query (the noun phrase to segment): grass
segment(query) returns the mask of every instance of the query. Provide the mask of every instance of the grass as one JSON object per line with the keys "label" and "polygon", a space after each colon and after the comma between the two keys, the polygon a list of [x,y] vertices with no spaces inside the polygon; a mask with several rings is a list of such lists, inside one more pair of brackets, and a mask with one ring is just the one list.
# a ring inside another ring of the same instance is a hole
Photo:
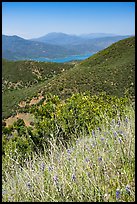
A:
{"label": "grass", "polygon": [[128,113],[126,118],[122,118],[118,123],[114,120],[106,125],[100,123],[100,128],[94,129],[90,135],[88,135],[85,129],[80,133],[79,138],[68,144],[68,148],[66,148],[60,143],[57,147],[55,138],[50,138],[51,147],[49,150],[45,149],[44,154],[37,154],[33,153],[31,158],[25,160],[23,165],[18,164],[18,152],[16,160],[10,153],[3,157],[2,198],[2,202],[17,202],[21,201],[28,202],[72,202],[114,202],[118,201],[127,202],[131,202],[135,201],[135,124],[135,117],[133,109],[128,107]]}

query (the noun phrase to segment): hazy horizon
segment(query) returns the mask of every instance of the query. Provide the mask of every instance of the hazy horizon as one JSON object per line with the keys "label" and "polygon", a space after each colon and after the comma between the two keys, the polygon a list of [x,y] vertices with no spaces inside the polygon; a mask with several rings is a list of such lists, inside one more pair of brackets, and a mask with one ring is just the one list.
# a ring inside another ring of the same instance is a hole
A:
{"label": "hazy horizon", "polygon": [[52,32],[63,33],[73,35],[78,35],[94,33],[102,33],[120,35],[135,35],[135,2],[2,2],[2,31],[3,35],[10,35],[8,36],[16,35],[23,38],[28,39],[40,37]]}
{"label": "hazy horizon", "polygon": [[[108,35],[112,36],[110,35],[115,36],[122,36],[131,35],[132,36],[133,35],[134,37],[134,34],[128,34],[122,35],[118,34],[120,35],[113,33],[88,33],[74,34],[76,33],[72,34],[60,32],[49,32],[51,33],[47,33],[40,36],[36,36],[35,38],[27,38],[14,34],[10,35],[3,33],[1,34],[3,35],[11,37],[12,36],[17,36],[27,40],[29,40],[37,38],[43,37],[49,34],[53,33],[57,33],[60,34],[58,33],[62,34],[60,33],[70,35],[79,36],[79,37],[83,35],[94,34],[104,34],[110,36]],[[106,37],[108,36],[104,36],[102,37]]]}

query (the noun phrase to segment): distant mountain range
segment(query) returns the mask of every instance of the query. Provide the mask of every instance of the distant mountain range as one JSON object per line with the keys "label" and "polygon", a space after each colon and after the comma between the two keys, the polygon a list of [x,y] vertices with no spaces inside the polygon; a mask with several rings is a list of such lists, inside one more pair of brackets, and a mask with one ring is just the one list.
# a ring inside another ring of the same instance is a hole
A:
{"label": "distant mountain range", "polygon": [[114,37],[119,36],[114,34],[99,33],[95,33],[85,34],[77,35],[67,34],[59,32],[60,33],[54,32],[50,33],[49,33],[41,37],[37,38],[30,39],[33,41],[43,42],[53,44],[63,45],[68,44],[79,44],[87,40],[87,39],[91,39],[107,37]]}
{"label": "distant mountain range", "polygon": [[53,32],[55,33],[50,33],[44,36],[39,38],[31,39],[27,40],[15,35],[14,36],[10,36],[2,35],[2,57],[6,59],[13,60],[20,60],[33,58],[37,58],[41,57],[53,59],[56,58],[60,58],[67,57],[72,55],[87,54],[96,52],[101,50],[122,39],[130,37],[131,36],[118,36],[111,34],[98,33],[94,34],[84,34],[79,36],[75,35],[70,35],[63,33],[57,33]]}
{"label": "distant mountain range", "polygon": [[26,40],[17,36],[10,36],[2,35],[2,57],[6,59],[13,60],[17,60],[33,58],[41,57],[50,58],[54,58],[66,56],[72,54],[72,53],[74,54],[76,53],[72,50],[67,49],[61,46],[48,44],[46,43],[37,42],[29,40]]}

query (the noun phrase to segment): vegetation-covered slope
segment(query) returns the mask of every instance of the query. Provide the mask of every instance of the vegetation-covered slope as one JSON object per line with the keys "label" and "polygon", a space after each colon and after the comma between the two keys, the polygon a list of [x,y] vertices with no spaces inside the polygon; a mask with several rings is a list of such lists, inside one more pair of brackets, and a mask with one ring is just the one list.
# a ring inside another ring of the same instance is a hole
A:
{"label": "vegetation-covered slope", "polygon": [[[122,40],[112,45],[108,48],[100,52],[85,60],[73,67],[72,65],[65,65],[53,63],[24,62],[19,62],[20,68],[16,65],[14,69],[18,67],[18,71],[22,67],[22,63],[24,67],[21,71],[25,70],[26,65],[31,67],[31,73],[29,68],[28,71],[33,80],[35,79],[36,75],[32,75],[32,68],[34,64],[37,70],[41,70],[41,73],[46,73],[46,69],[42,70],[42,66],[49,67],[49,71],[54,70],[58,70],[59,75],[55,76],[47,81],[47,80],[37,84],[35,86],[27,88],[23,88],[21,91],[17,90],[6,92],[3,96],[3,117],[10,116],[13,108],[13,112],[21,100],[25,100],[26,98],[34,95],[41,91],[46,93],[49,92],[58,95],[63,99],[66,98],[74,93],[81,92],[90,91],[92,95],[104,91],[108,94],[123,96],[128,89],[129,94],[133,96],[134,94],[135,70],[135,39],[136,38],[132,37],[127,39]],[[5,79],[7,74],[3,72]],[[17,65],[19,63],[9,62],[12,63]],[[53,72],[50,72],[51,76],[53,76]],[[23,73],[26,78],[25,72],[23,72]],[[14,76],[9,78],[11,79],[15,77]],[[64,72],[61,72],[64,68]],[[72,66],[71,70],[69,68]],[[10,98],[10,101],[7,99]]]}
{"label": "vegetation-covered slope", "polygon": [[6,202],[18,202],[22,201],[31,202],[48,201],[79,202],[83,201],[88,202],[131,202],[135,201],[135,124],[134,111],[126,98],[121,98],[104,95],[96,95],[92,96],[84,94],[75,94],[64,102],[55,96],[47,98],[46,104],[39,105],[33,108],[32,113],[36,116],[32,127],[25,127],[24,122],[20,119],[9,128],[3,127],[2,154],[3,163],[2,168],[2,188],[3,194],[2,199]]}
{"label": "vegetation-covered slope", "polygon": [[51,92],[55,94],[62,96],[60,97],[65,97],[73,93],[78,92],[83,92],[89,90],[92,94],[97,93],[101,91],[105,91],[106,93],[119,96],[123,96],[125,91],[129,89],[130,95],[134,95],[135,70],[135,39],[136,38],[132,37],[127,39],[122,40],[114,44],[102,51],[83,61],[72,69],[69,70],[63,73],[58,77],[54,78],[51,82],[46,85],[45,91]]}
{"label": "vegetation-covered slope", "polygon": [[74,65],[75,64],[67,63],[55,63],[45,62],[25,61],[15,61],[17,62],[12,61],[8,61],[4,59],[2,61],[2,71],[3,87],[3,91],[8,89],[8,90],[26,87],[27,88],[36,83],[41,82],[39,81],[44,81],[56,75],[73,67]]}

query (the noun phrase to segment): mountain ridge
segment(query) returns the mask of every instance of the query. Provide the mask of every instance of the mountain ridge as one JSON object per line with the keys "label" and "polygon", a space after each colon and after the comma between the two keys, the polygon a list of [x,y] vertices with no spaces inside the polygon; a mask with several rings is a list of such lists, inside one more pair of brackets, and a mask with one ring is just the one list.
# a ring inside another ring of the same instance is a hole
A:
{"label": "mountain ridge", "polygon": [[55,40],[52,38],[46,42],[42,42],[27,40],[15,35],[14,36],[10,36],[2,35],[2,57],[11,60],[22,60],[41,57],[53,59],[58,58],[62,58],[67,57],[72,55],[87,54],[97,52],[105,48],[115,42],[124,38],[126,38],[129,36],[124,36],[106,37],[102,38],[86,39],[80,40],[83,39],[76,36],[73,36],[67,35],[67,39],[65,33],[65,39],[58,37],[60,38],[55,38]]}

